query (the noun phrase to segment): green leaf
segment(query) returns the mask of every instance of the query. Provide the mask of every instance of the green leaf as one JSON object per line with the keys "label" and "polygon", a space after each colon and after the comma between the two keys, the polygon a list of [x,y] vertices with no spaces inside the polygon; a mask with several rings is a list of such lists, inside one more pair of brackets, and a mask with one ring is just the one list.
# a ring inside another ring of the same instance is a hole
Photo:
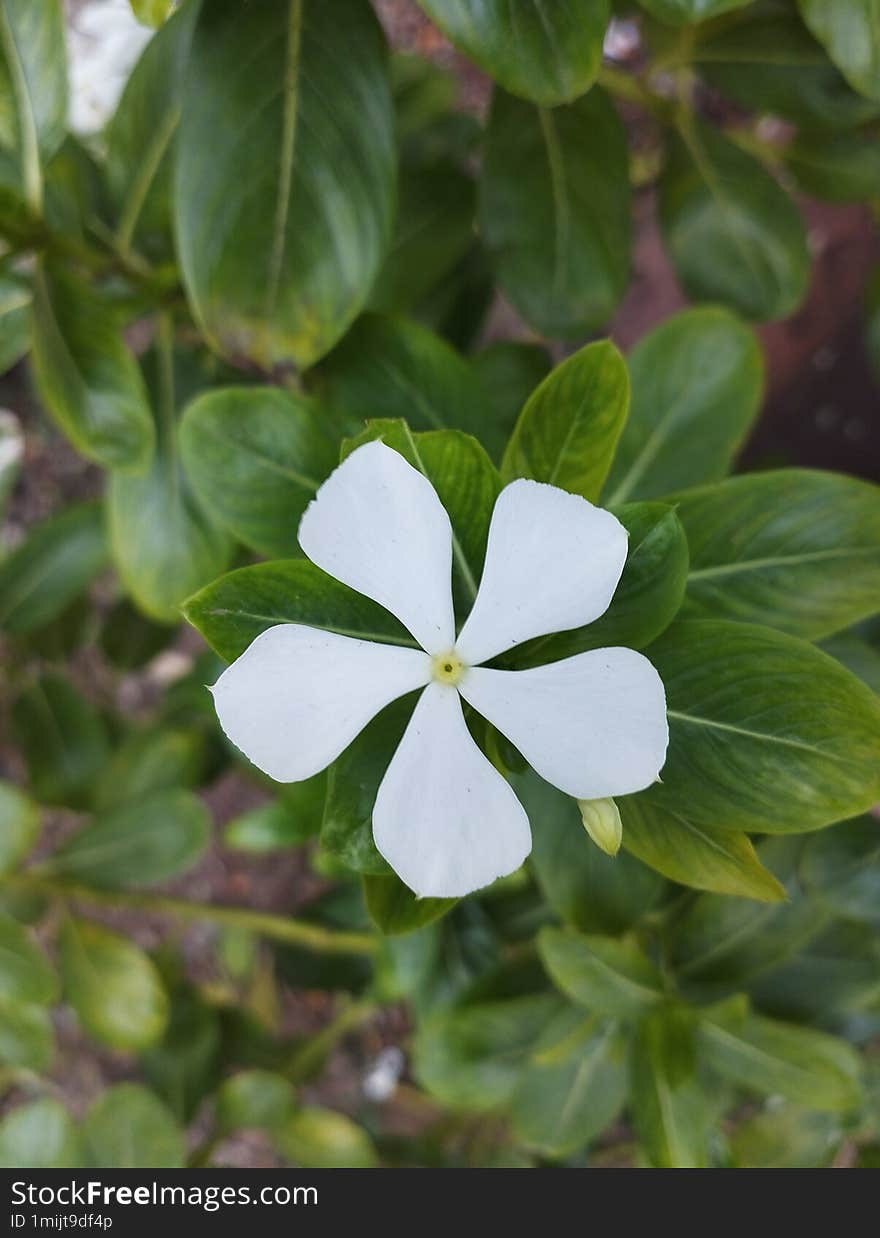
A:
{"label": "green leaf", "polygon": [[107,1089],[87,1113],[83,1126],[87,1163],[91,1167],[105,1169],[156,1168],[169,1169],[183,1168],[185,1164],[185,1143],[184,1134],[165,1105],[143,1086],[130,1083],[122,1083]]}
{"label": "green leaf", "polygon": [[722,618],[762,624],[814,641],[855,623],[877,611],[880,600],[880,487],[836,474],[792,469],[735,477],[716,485],[684,492],[673,499],[689,540],[691,560],[683,618]]}
{"label": "green leaf", "polygon": [[880,195],[880,153],[874,138],[864,133],[808,134],[799,134],[784,150],[785,164],[803,191],[811,196],[834,202],[852,202],[865,201]]}
{"label": "green leaf", "polygon": [[451,1107],[477,1111],[491,1110],[510,1104],[528,1054],[547,1024],[561,1009],[558,999],[548,994],[513,997],[507,1000],[457,1007],[431,1015],[420,1024],[413,1043],[413,1062],[416,1075],[422,1086],[442,1103]]}
{"label": "green leaf", "polygon": [[820,648],[847,668],[876,693],[880,695],[880,650],[854,632],[849,631],[838,634],[822,642]]}
{"label": "green leaf", "polygon": [[144,1079],[182,1123],[192,1119],[202,1101],[214,1088],[219,1071],[221,1051],[221,1029],[220,1014],[216,1007],[203,998],[195,987],[183,983],[175,986],[171,994],[170,1020],[161,1041],[141,1055],[140,1063]]}
{"label": "green leaf", "polygon": [[0,1065],[44,1073],[51,1067],[55,1049],[53,1028],[49,1012],[42,1006],[21,1003],[0,997]]}
{"label": "green leaf", "polygon": [[673,26],[685,25],[704,21],[750,4],[753,0],[639,0],[639,4],[653,16]]}
{"label": "green leaf", "polygon": [[601,65],[603,40],[610,15],[608,0],[575,0],[560,6],[541,0],[522,0],[514,7],[506,0],[419,0],[421,7],[454,44],[511,93],[547,107],[572,101],[591,88]]}
{"label": "green leaf", "polygon": [[260,1068],[240,1071],[224,1081],[216,1093],[215,1120],[219,1132],[225,1135],[238,1130],[253,1129],[270,1130],[280,1125],[295,1107],[296,1097],[293,1085],[281,1075]]}
{"label": "green leaf", "polygon": [[338,460],[338,443],[320,410],[306,398],[271,387],[218,388],[199,397],[185,409],[180,428],[180,443],[183,466],[202,504],[218,524],[244,544],[269,557],[280,557],[297,554],[297,530],[302,513]]}
{"label": "green leaf", "polygon": [[530,1147],[550,1156],[564,1156],[575,1151],[599,1134],[617,1117],[625,1101],[628,1089],[625,1053],[615,1024],[584,1015],[582,1010],[571,1008],[553,1021],[540,1038],[517,1085],[512,1102],[512,1121],[516,1137]]}
{"label": "green leaf", "polygon": [[398,187],[398,207],[394,233],[368,300],[368,308],[388,313],[418,313],[422,305],[453,273],[473,245],[476,202],[476,187],[472,178],[452,159],[445,157],[432,163],[405,160],[401,163]]}
{"label": "green leaf", "polygon": [[342,458],[364,443],[378,439],[401,454],[431,482],[450,518],[453,537],[453,593],[459,618],[464,618],[472,606],[482,572],[493,507],[502,487],[501,479],[478,440],[454,429],[413,434],[405,422],[378,421],[369,423],[364,433],[343,443]]}
{"label": "green leaf", "polygon": [[625,130],[610,100],[596,87],[576,103],[550,110],[540,109],[495,89],[489,121],[480,191],[480,227],[502,289],[526,320],[545,335],[575,340],[606,324],[626,288],[630,266],[630,188]]}
{"label": "green leaf", "polygon": [[210,834],[210,813],[198,797],[185,790],[161,790],[145,796],[138,795],[108,811],[67,839],[49,860],[51,870],[93,886],[112,888],[135,888],[152,885],[179,875],[194,865],[206,849]]}
{"label": "green leaf", "polygon": [[337,347],[308,376],[310,384],[325,405],[345,416],[354,435],[359,432],[364,421],[398,419],[405,421],[415,430],[463,429],[482,437],[484,413],[479,385],[468,364],[444,340],[416,322],[375,314],[362,315]]}
{"label": "green leaf", "polygon": [[148,464],[154,441],[154,431],[144,383],[138,365],[125,344],[116,308],[92,286],[69,273],[39,265],[34,272],[32,316],[32,364],[38,392],[47,410],[79,452],[106,468],[141,470]]}
{"label": "green leaf", "polygon": [[153,396],[157,444],[149,469],[136,477],[116,473],[111,476],[107,498],[111,546],[120,578],[137,605],[151,618],[166,623],[179,621],[181,602],[223,571],[231,554],[231,542],[198,501],[180,460],[179,431],[176,414],[179,379],[178,368],[167,346],[155,350],[148,359]]}
{"label": "green leaf", "polygon": [[799,873],[805,892],[836,915],[880,925],[880,820],[870,814],[845,822],[807,840],[802,854]]}
{"label": "green leaf", "polygon": [[0,875],[10,872],[27,856],[37,839],[41,827],[38,807],[20,791],[10,783],[0,780]]}
{"label": "green leaf", "polygon": [[651,801],[696,823],[728,829],[777,833],[800,832],[821,827],[869,808],[880,796],[880,700],[846,670],[809,644],[768,628],[717,621],[678,622],[651,646],[651,658],[666,687],[670,742],[661,785],[649,791]]}
{"label": "green leaf", "polygon": [[131,804],[156,792],[196,784],[204,763],[204,743],[202,735],[193,730],[175,730],[162,725],[130,732],[116,750],[101,775],[93,797],[95,809],[103,811],[124,803]]}
{"label": "green leaf", "polygon": [[153,623],[132,606],[129,600],[122,598],[106,614],[100,635],[100,646],[107,659],[120,670],[132,670],[141,668],[167,646],[174,633],[166,626]]}
{"label": "green leaf", "polygon": [[696,1076],[693,1020],[689,1011],[666,1005],[652,1012],[640,1024],[633,1044],[631,1062],[631,1100],[633,1121],[641,1142],[652,1164],[660,1168],[701,1168],[708,1165],[706,1095]]}
{"label": "green leaf", "polygon": [[0,374],[4,374],[26,354],[30,346],[30,308],[32,299],[29,283],[8,272],[4,272],[0,277]]}
{"label": "green leaf", "polygon": [[754,1003],[763,1013],[795,1022],[811,1023],[828,1031],[846,1028],[845,1017],[875,1010],[880,999],[880,952],[874,925],[847,920],[833,922],[802,951],[775,968],[763,972],[749,983],[749,991]]}
{"label": "green leaf", "polygon": [[27,768],[29,784],[36,798],[41,802],[80,807],[89,801],[97,778],[109,754],[106,727],[99,713],[60,676],[48,673],[33,681],[14,702],[12,708],[12,733],[20,747]]}
{"label": "green leaf", "polygon": [[[111,206],[116,217],[116,242],[124,254],[134,245],[148,256],[166,260],[173,256],[172,227],[172,182],[174,141],[180,118],[180,97],[198,4],[185,4],[147,45],[131,72],[115,112],[104,132],[106,147],[106,183]],[[140,0],[142,8],[152,5],[153,13],[136,15],[148,25],[160,26],[169,10],[168,0]]]}
{"label": "green leaf", "polygon": [[143,1050],[160,1041],[167,1025],[169,1014],[168,998],[156,968],[146,954],[125,938],[101,925],[89,921],[69,919],[64,922],[59,942],[59,959],[66,998],[74,1008],[85,1030],[101,1043],[118,1050]]}
{"label": "green leaf", "polygon": [[232,661],[242,653],[260,633],[279,623],[297,623],[358,638],[415,648],[415,642],[398,621],[377,604],[328,576],[307,560],[281,560],[238,569],[220,578],[189,599],[182,608],[187,619],[225,660]]}
{"label": "green leaf", "polygon": [[55,1169],[78,1168],[82,1162],[79,1138],[74,1124],[63,1105],[51,1098],[43,1098],[10,1110],[0,1123],[0,1166],[7,1169]]}
{"label": "green leaf", "polygon": [[663,983],[659,972],[636,944],[629,940],[581,934],[572,930],[547,927],[541,930],[538,940],[538,948],[543,963],[555,985],[575,1002],[594,1013],[615,1018],[637,1018],[659,1001],[663,994]]}
{"label": "green leaf", "polygon": [[880,108],[853,91],[828,58],[823,47],[806,30],[795,11],[755,5],[732,21],[702,28],[692,54],[696,69],[710,84],[751,111],[762,111],[784,118],[812,130],[845,129],[873,118]]}
{"label": "green leaf", "polygon": [[423,927],[446,914],[459,900],[455,898],[418,898],[394,874],[380,875],[367,875],[363,877],[364,895],[367,909],[374,924],[384,935],[402,935]]}
{"label": "green leaf", "polygon": [[632,394],[630,412],[622,431],[603,502],[610,504],[667,495],[672,491],[699,481],[717,480],[725,475],[760,409],[764,369],[761,351],[753,332],[731,313],[718,307],[688,309],[668,319],[641,340],[628,359]]}
{"label": "green leaf", "polygon": [[541,779],[529,769],[512,777],[512,784],[529,817],[533,835],[531,862],[540,890],[554,912],[567,923],[584,932],[618,934],[627,930],[656,905],[664,885],[655,873],[627,854],[621,852],[613,859],[601,853],[588,839],[580,822],[576,802]]}
{"label": "green leaf", "polygon": [[821,1111],[845,1111],[856,1107],[861,1097],[859,1056],[845,1041],[827,1034],[750,1014],[742,1025],[705,1011],[698,1030],[700,1055],[709,1067],[725,1078],[748,1090],[770,1095],[779,1095],[797,1104]]}
{"label": "green leaf", "polygon": [[42,950],[34,943],[27,931],[15,920],[0,912],[0,999],[11,1002],[26,1004],[47,1005],[56,1000],[58,987],[55,974]]}
{"label": "green leaf", "polygon": [[634,856],[668,878],[687,886],[722,894],[774,903],[786,897],[784,889],[773,875],[760,862],[746,834],[692,822],[684,815],[670,811],[652,802],[650,794],[620,797],[617,802],[624,825],[623,844]]}
{"label": "green leaf", "polygon": [[324,1169],[343,1168],[368,1169],[378,1167],[378,1155],[368,1133],[345,1115],[326,1108],[314,1106],[295,1110],[272,1131],[272,1142],[279,1153],[289,1162],[306,1169]]}
{"label": "green leaf", "polygon": [[587,345],[558,365],[533,393],[523,409],[504,454],[501,471],[505,482],[523,476],[555,485],[596,502],[612,462],[629,407],[629,381],[625,362],[612,343],[604,341]]}
{"label": "green leaf", "polygon": [[317,833],[321,825],[327,786],[327,772],[323,772],[310,779],[285,786],[276,800],[245,813],[229,822],[224,831],[224,842],[227,847],[255,854],[264,854],[283,849],[298,846]]}
{"label": "green leaf", "polygon": [[782,1106],[775,1105],[737,1124],[728,1136],[733,1167],[783,1169],[828,1167],[843,1137],[838,1122],[829,1115],[786,1104]]}
{"label": "green leaf", "polygon": [[692,300],[719,300],[758,322],[788,317],[799,306],[805,294],[810,267],[805,228],[799,212],[790,198],[757,160],[716,131],[690,118],[670,141],[666,165],[660,180],[660,220],[666,247],[685,292]]}
{"label": "green leaf", "polygon": [[94,502],[68,507],[62,514],[35,527],[23,543],[11,554],[0,562],[0,624],[7,632],[19,634],[39,629],[58,617],[104,567],[108,560],[101,507]]}
{"label": "green leaf", "polygon": [[494,461],[500,461],[520,411],[533,391],[549,374],[552,364],[549,353],[540,345],[515,341],[500,340],[488,345],[473,357],[471,363],[479,385],[483,412],[480,424],[479,437]]}
{"label": "green leaf", "polygon": [[615,513],[629,534],[628,554],[623,573],[609,608],[598,620],[584,627],[526,642],[512,653],[510,662],[518,668],[544,664],[588,650],[612,646],[624,646],[641,649],[651,644],[669,625],[679,610],[684,594],[689,561],[687,539],[674,508],[660,503],[636,503],[618,508]]}
{"label": "green leaf", "polygon": [[282,361],[306,367],[332,348],[363,305],[379,267],[389,235],[393,205],[393,119],[382,36],[368,0],[340,0],[331,7],[319,0],[293,0],[244,10],[236,0],[216,0],[200,7],[184,89],[176,164],[175,203],[178,253],[191,305],[204,333],[221,352],[249,357],[267,369]]}
{"label": "green leaf", "polygon": [[855,89],[872,100],[880,100],[880,11],[875,0],[834,0],[833,5],[821,0],[798,0],[799,11],[809,29],[826,49],[830,57]]}
{"label": "green leaf", "polygon": [[67,90],[64,14],[61,0],[5,0],[0,13],[0,95],[4,96],[0,119],[0,149],[15,169],[15,189],[23,196],[34,213],[39,213],[42,200],[41,164],[61,145],[66,130]]}

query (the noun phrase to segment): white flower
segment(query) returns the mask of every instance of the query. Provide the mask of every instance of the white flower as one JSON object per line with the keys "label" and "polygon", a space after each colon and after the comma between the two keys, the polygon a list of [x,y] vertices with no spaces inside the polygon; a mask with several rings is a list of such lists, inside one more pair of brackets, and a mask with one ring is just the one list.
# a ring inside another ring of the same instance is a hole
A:
{"label": "white flower", "polygon": [[378,791],[372,818],[376,848],[418,896],[460,897],[518,869],[531,849],[529,819],[509,784],[477,747],[464,721],[461,697],[495,726],[546,781],[581,801],[637,792],[654,782],[663,764],[668,738],[663,684],[649,660],[628,648],[595,649],[536,669],[509,672],[480,665],[528,639],[589,624],[607,609],[622,572],[627,552],[627,532],[612,514],[556,487],[527,480],[514,481],[502,491],[493,510],[483,577],[471,612],[456,638],[451,585],[453,537],[450,521],[431,483],[399,454],[377,441],[356,449],[323,485],[301,520],[298,542],[308,557],[331,576],[381,604],[404,624],[421,648],[385,645],[296,624],[280,624],[261,634],[212,688],[217,712],[226,735],[258,767],[280,782],[306,780],[329,765],[383,707],[413,689],[424,689]]}
{"label": "white flower", "polygon": [[128,0],[92,0],[74,11],[70,19],[67,37],[70,92],[69,126],[74,133],[84,136],[100,131],[113,114],[131,71],[153,32],[136,21]]}

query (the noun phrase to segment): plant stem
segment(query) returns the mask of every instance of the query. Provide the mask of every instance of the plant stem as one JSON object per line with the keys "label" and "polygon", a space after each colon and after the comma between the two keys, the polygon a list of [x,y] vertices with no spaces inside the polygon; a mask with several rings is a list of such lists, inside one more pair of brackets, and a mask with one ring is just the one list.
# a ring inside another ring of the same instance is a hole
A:
{"label": "plant stem", "polygon": [[653,90],[637,77],[622,70],[606,65],[599,71],[598,82],[607,92],[624,101],[637,104],[665,123],[672,123],[675,111],[673,102]]}
{"label": "plant stem", "polygon": [[274,914],[243,908],[191,902],[171,896],[131,891],[97,889],[61,879],[26,872],[5,876],[3,881],[8,887],[67,901],[82,902],[117,910],[132,909],[168,916],[184,921],[203,921],[247,930],[279,942],[302,946],[320,953],[372,955],[377,950],[378,940],[370,934],[340,931]]}
{"label": "plant stem", "polygon": [[328,1025],[292,1053],[283,1071],[286,1077],[294,1083],[304,1082],[316,1072],[335,1045],[351,1031],[374,1016],[380,1007],[374,1001],[348,1001]]}

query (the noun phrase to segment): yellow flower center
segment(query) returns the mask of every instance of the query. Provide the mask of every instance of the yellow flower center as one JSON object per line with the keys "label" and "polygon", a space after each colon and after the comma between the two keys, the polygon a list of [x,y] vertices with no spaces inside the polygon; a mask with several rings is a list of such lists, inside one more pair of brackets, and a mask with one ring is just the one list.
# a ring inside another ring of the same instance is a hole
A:
{"label": "yellow flower center", "polygon": [[454,650],[444,654],[436,655],[432,658],[432,677],[437,682],[453,686],[459,683],[467,668]]}

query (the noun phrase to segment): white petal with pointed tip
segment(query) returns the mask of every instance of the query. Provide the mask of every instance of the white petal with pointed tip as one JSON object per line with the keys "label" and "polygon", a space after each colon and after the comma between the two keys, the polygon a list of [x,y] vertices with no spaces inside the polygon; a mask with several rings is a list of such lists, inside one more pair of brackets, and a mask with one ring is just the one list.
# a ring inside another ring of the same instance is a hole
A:
{"label": "white petal with pointed tip", "polygon": [[580,627],[593,621],[606,611],[620,578],[627,555],[627,532],[615,516],[582,498],[547,484],[518,479],[501,492],[492,515],[485,565],[476,601],[455,645],[463,660],[475,666],[533,637]]}
{"label": "white petal with pointed tip", "polygon": [[376,440],[357,449],[324,482],[302,517],[298,537],[302,550],[318,566],[338,580],[378,602],[400,619],[424,649],[433,654],[447,652],[455,641],[451,584],[452,540],[450,520],[430,482],[395,451]]}
{"label": "white petal with pointed tip", "polygon": [[226,736],[259,768],[281,783],[305,780],[327,767],[381,709],[397,698],[430,681],[430,658],[420,650],[388,646],[286,623],[265,630],[221,676],[212,689],[217,714]]}
{"label": "white petal with pointed tip", "polygon": [[663,767],[668,740],[665,691],[658,673],[645,656],[624,647],[593,650],[542,667],[521,671],[501,671],[478,667],[468,670],[458,686],[463,697],[517,747],[528,763],[548,782],[577,799],[591,800],[636,792],[652,784]]}
{"label": "white petal with pointed tip", "polygon": [[409,888],[422,897],[461,897],[518,869],[532,848],[527,815],[510,786],[479,750],[465,725],[460,698],[454,688],[434,682],[425,689],[381,784],[373,811],[373,832],[377,848]]}

